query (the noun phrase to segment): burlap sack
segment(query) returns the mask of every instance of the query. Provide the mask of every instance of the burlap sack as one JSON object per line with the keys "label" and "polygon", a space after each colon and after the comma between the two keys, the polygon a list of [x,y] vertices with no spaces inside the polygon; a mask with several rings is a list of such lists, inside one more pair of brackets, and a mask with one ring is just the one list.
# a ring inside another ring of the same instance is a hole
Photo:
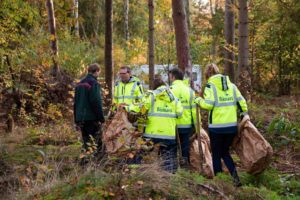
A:
{"label": "burlap sack", "polygon": [[124,111],[118,111],[105,131],[102,136],[102,140],[105,145],[106,149],[106,151],[109,155],[113,155],[120,156],[125,155],[133,151],[138,150],[139,150],[142,143],[142,139],[141,137],[142,133],[139,133],[133,125],[128,121],[127,117],[127,113]]}
{"label": "burlap sack", "polygon": [[[212,158],[210,150],[210,140],[208,135],[204,129],[201,129],[201,133],[200,131],[201,137],[201,144],[204,155],[204,160],[201,158],[200,157],[199,150],[198,141],[197,137],[194,137],[191,142],[190,149],[190,162],[191,170],[198,172],[208,178],[212,178],[214,175],[212,162]],[[203,167],[203,171],[201,171],[201,166],[200,168],[201,163]]]}
{"label": "burlap sack", "polygon": [[233,147],[240,159],[242,164],[246,169],[247,172],[251,174],[257,174],[262,172],[270,163],[273,152],[271,145],[267,142],[257,129],[251,122],[249,116],[245,116],[239,125],[239,132],[233,142]]}

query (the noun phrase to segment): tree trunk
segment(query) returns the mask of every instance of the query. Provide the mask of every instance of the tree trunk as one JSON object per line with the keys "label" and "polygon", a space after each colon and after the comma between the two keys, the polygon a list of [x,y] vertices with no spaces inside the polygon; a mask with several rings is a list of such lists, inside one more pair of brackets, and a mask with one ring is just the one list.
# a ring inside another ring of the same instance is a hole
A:
{"label": "tree trunk", "polygon": [[[261,69],[260,67],[256,67],[256,61],[255,63],[256,57],[256,48],[255,43],[256,31],[257,27],[256,26],[256,22],[254,18],[252,24],[252,29],[251,34],[249,39],[251,42],[251,58],[250,69],[252,73],[251,74],[251,78],[252,88],[255,88],[255,90],[262,91],[261,80]],[[254,74],[255,72],[255,76]]]}
{"label": "tree trunk", "polygon": [[[212,35],[212,41],[210,53],[212,58],[212,62],[214,62],[215,61],[216,47],[215,37],[213,33]],[[209,1],[211,15],[212,21],[213,23],[213,19],[215,14],[213,7],[213,5],[212,0]],[[213,29],[214,24],[211,24],[211,25]]]}
{"label": "tree trunk", "polygon": [[153,89],[153,85],[155,70],[154,65],[155,61],[154,52],[154,5],[153,0],[148,0],[149,14],[149,36],[148,40],[149,46],[148,45],[149,51],[149,88],[152,89]]}
{"label": "tree trunk", "polygon": [[51,35],[50,39],[52,55],[53,65],[54,63],[53,70],[53,74],[54,76],[58,76],[60,73],[60,71],[58,63],[58,48],[57,44],[56,25],[54,12],[54,9],[53,0],[48,0],[46,1],[46,5],[48,12],[48,21],[49,31]]}
{"label": "tree trunk", "polygon": [[78,9],[79,5],[78,4],[78,0],[74,0],[74,14],[75,22],[74,31],[76,36],[79,37],[79,22],[78,17],[79,17],[78,13]]}
{"label": "tree trunk", "polygon": [[124,23],[125,21],[124,25],[124,29],[126,43],[128,41],[129,37],[129,26],[128,22],[129,6],[129,0],[124,0],[124,7],[125,5],[124,10]]}
{"label": "tree trunk", "polygon": [[290,87],[291,83],[290,78],[286,77],[288,76],[288,71],[287,73],[288,68],[287,63],[283,61],[282,56],[283,58],[281,47],[281,45],[278,50],[278,63],[279,71],[278,75],[279,81],[279,96],[286,95],[290,95]]}
{"label": "tree trunk", "polygon": [[129,8],[129,0],[124,0],[124,29],[125,43],[126,51],[125,49],[126,58],[126,62],[128,62],[128,48],[129,32],[129,24],[128,20]]}
{"label": "tree trunk", "polygon": [[252,99],[250,99],[251,87],[251,82],[250,71],[248,62],[249,54],[248,32],[248,13],[247,0],[239,0],[239,28],[238,26],[239,34],[239,41],[238,48],[239,46],[238,63],[238,85],[241,92],[244,97],[249,101]]}
{"label": "tree trunk", "polygon": [[224,31],[226,43],[225,48],[224,62],[225,72],[226,75],[229,75],[231,81],[234,82],[235,82],[235,77],[234,62],[235,58],[234,51],[234,28],[235,30],[234,21],[234,14],[233,10],[234,0],[226,0],[225,7],[225,29]]}
{"label": "tree trunk", "polygon": [[218,41],[219,37],[217,31],[216,33],[217,19],[217,13],[219,5],[219,2],[217,1],[215,1],[215,5],[213,8],[213,1],[211,0],[209,1],[210,7],[211,17],[211,21],[212,37],[211,49],[210,51],[212,59],[212,62],[214,62],[216,61],[217,53],[217,49]]}
{"label": "tree trunk", "polygon": [[186,17],[189,31],[191,26],[190,15],[190,9],[189,8],[190,4],[189,0],[183,0],[186,13]]}
{"label": "tree trunk", "polygon": [[190,78],[192,75],[192,70],[190,53],[188,35],[188,29],[185,10],[184,7],[183,0],[172,0],[173,20],[175,30],[176,44],[177,60],[179,68],[183,70],[190,79],[190,80],[192,84],[192,79]]}
{"label": "tree trunk", "polygon": [[[5,106],[7,110],[7,113],[3,113],[1,114],[7,118],[3,120],[6,120],[6,131],[7,133],[11,133],[13,132],[14,124],[14,120],[12,115],[13,111],[13,108],[20,110],[21,108],[21,101],[19,91],[16,90],[16,81],[17,77],[15,75],[13,68],[12,68],[10,59],[9,55],[6,55],[6,62],[11,76],[12,84],[12,98],[15,105],[16,106]],[[6,115],[3,115],[4,114]]]}
{"label": "tree trunk", "polygon": [[112,37],[112,31],[113,27],[112,18],[112,0],[105,0],[105,80],[109,90],[109,95],[110,99],[112,99],[113,89],[113,76],[114,78],[113,70],[113,66],[112,47],[112,42],[113,44]]}

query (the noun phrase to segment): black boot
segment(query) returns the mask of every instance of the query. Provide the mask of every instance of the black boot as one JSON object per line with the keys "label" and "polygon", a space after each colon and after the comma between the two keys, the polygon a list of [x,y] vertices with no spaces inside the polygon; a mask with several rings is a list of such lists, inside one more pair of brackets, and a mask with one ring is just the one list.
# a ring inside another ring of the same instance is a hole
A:
{"label": "black boot", "polygon": [[242,185],[240,181],[239,177],[237,173],[237,171],[236,171],[232,174],[234,186],[237,187],[241,187]]}

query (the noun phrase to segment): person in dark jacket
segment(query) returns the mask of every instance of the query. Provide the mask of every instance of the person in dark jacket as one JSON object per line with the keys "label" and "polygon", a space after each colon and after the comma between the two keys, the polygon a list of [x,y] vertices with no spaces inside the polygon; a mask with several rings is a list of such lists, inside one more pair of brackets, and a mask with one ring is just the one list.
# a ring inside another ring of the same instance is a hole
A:
{"label": "person in dark jacket", "polygon": [[76,126],[79,127],[82,133],[83,144],[83,148],[87,151],[89,147],[88,143],[93,144],[93,143],[97,144],[98,148],[102,146],[100,131],[101,127],[101,123],[105,122],[102,106],[101,90],[100,85],[97,81],[97,77],[98,77],[100,73],[100,69],[99,64],[95,63],[88,66],[88,73],[86,77],[81,80],[76,86],[75,90],[74,105],[74,115]]}

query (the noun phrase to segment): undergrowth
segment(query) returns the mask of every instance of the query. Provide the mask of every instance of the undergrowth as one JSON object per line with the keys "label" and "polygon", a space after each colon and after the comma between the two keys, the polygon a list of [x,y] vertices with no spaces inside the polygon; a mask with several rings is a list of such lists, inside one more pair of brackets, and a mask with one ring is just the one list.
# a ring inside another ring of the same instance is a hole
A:
{"label": "undergrowth", "polygon": [[[265,128],[258,128],[272,145],[275,153],[270,167],[260,174],[255,176],[246,173],[239,169],[240,178],[243,185],[240,189],[233,186],[231,176],[226,173],[220,174],[213,179],[208,179],[196,173],[180,168],[176,174],[170,174],[161,170],[158,163],[147,165],[132,166],[105,159],[98,161],[91,161],[89,165],[83,167],[79,165],[79,157],[81,150],[80,133],[75,131],[71,124],[63,121],[41,126],[32,126],[25,128],[15,128],[13,134],[2,136],[0,142],[0,176],[0,194],[7,199],[138,199],[220,199],[224,198],[231,199],[271,199],[286,199],[295,200],[300,198],[300,174],[297,170],[297,159],[298,152],[297,141],[299,141],[299,126],[287,110],[274,111],[274,117],[268,117],[269,112],[273,113],[273,108],[255,105],[264,112],[265,120],[260,123]],[[251,117],[255,124],[258,122],[259,117]],[[284,136],[288,142],[282,144]],[[239,162],[235,155],[233,155],[235,161]],[[288,148],[290,144],[293,148]]]}

